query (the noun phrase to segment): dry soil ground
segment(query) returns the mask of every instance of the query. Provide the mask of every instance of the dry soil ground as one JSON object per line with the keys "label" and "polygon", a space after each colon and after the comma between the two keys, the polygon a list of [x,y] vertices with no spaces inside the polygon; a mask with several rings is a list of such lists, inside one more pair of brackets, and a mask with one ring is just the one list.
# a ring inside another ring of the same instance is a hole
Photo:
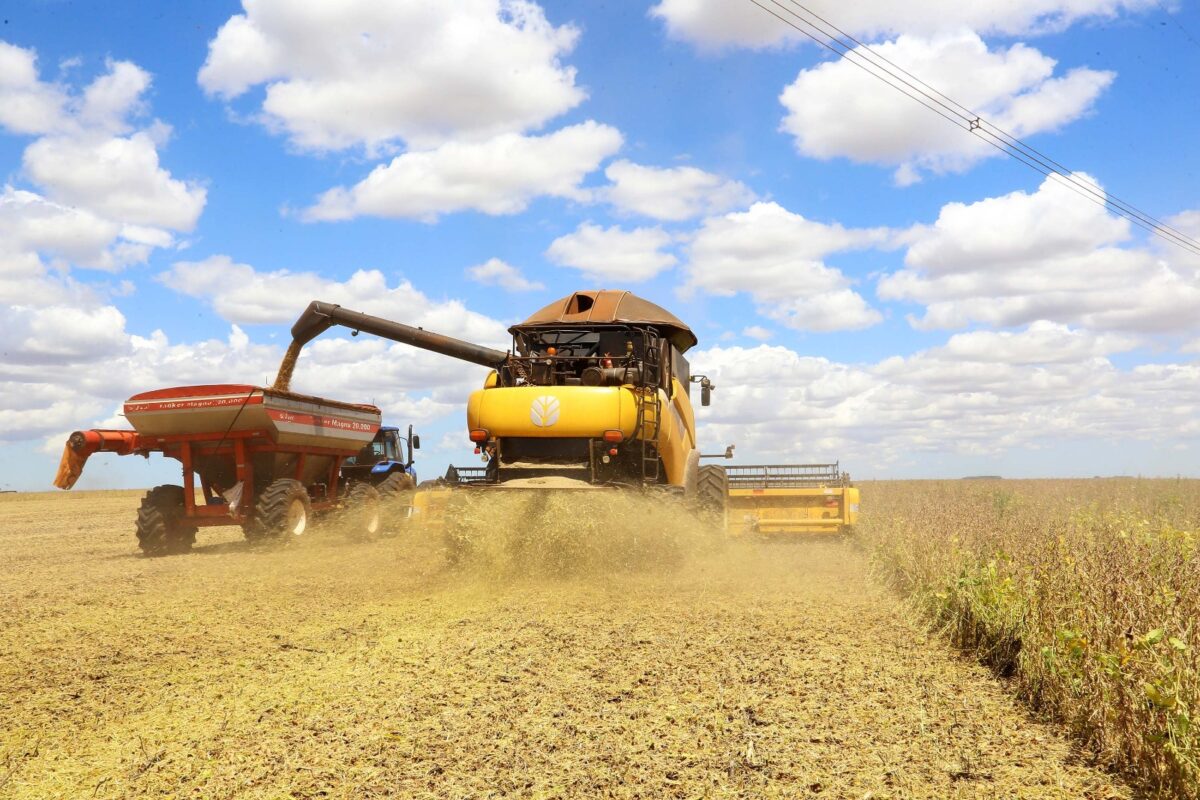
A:
{"label": "dry soil ground", "polygon": [[669,566],[564,579],[490,575],[446,568],[437,545],[413,534],[357,546],[319,533],[287,549],[247,550],[235,528],[202,532],[194,554],[150,560],[136,555],[131,528],[137,493],[0,496],[0,798],[222,797],[542,797],[1101,798],[1129,796],[1125,788],[1074,760],[1068,743],[1021,711],[988,672],[959,657],[912,622],[901,603],[872,584],[860,554],[843,544],[734,545]]}

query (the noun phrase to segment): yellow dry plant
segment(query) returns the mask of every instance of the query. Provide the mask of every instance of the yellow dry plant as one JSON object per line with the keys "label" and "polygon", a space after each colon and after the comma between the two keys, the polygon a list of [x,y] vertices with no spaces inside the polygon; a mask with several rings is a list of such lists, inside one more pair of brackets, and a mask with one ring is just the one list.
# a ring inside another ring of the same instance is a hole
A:
{"label": "yellow dry plant", "polygon": [[1159,796],[1200,798],[1200,732],[1195,727],[1200,709],[1200,557],[1196,551],[1200,525],[1200,480],[1094,480],[871,483],[872,504],[857,532],[881,573],[908,595],[961,646],[971,650],[1000,673],[1012,677],[1023,698],[1066,724],[1101,765],[1124,772]]}

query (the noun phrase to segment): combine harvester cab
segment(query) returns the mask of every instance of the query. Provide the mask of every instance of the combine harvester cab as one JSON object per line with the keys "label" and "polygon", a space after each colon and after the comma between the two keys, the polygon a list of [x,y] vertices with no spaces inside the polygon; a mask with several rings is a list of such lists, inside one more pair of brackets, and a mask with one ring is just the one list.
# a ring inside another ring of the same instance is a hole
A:
{"label": "combine harvester cab", "polygon": [[339,480],[343,463],[371,442],[380,428],[381,412],[376,406],[351,404],[250,385],[220,384],[161,389],[135,395],[124,403],[124,413],[134,430],[85,430],[69,436],[54,484],[69,490],[79,478],[90,455],[99,452],[145,456],[155,452],[181,461],[183,485],[158,486],[145,495],[136,521],[139,544],[148,556],[189,550],[200,527],[240,524],[248,538],[286,538],[306,532],[313,514],[344,506],[356,508],[355,525],[368,535],[380,527],[377,489],[364,483],[350,486]]}
{"label": "combine harvester cab", "polygon": [[848,533],[857,520],[859,508],[859,489],[853,486],[847,473],[840,472],[838,463],[828,464],[781,465],[750,465],[725,467],[729,485],[728,522],[730,533],[737,535],[758,534],[770,537],[800,535]]}

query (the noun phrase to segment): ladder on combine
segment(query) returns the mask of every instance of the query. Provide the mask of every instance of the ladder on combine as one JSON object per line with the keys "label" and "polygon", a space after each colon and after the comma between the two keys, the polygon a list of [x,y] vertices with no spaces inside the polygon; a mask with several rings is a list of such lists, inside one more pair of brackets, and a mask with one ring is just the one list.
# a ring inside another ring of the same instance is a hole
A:
{"label": "ladder on combine", "polygon": [[657,484],[661,478],[661,461],[658,443],[662,406],[659,389],[663,375],[662,352],[658,335],[651,330],[642,330],[643,356],[641,381],[637,388],[638,400],[637,418],[634,436],[641,439],[641,468],[643,485]]}

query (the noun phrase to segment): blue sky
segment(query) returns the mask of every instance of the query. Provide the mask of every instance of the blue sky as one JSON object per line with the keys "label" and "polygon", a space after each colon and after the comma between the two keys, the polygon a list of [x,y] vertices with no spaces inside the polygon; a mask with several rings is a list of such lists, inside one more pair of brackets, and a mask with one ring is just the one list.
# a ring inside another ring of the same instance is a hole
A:
{"label": "blue sky", "polygon": [[[293,319],[313,298],[501,344],[504,326],[576,288],[630,288],[678,312],[702,339],[691,360],[720,387],[700,433],[707,450],[735,441],[742,460],[837,460],[861,477],[1197,474],[1200,430],[1200,259],[1167,246],[1009,159],[976,150],[970,136],[806,42],[746,0],[592,3],[484,1],[322,4],[263,0],[171,4],[28,2],[6,6],[0,28],[0,153],[6,183],[0,205],[0,317],[10,334],[0,370],[0,488],[47,488],[64,434],[79,427],[120,426],[119,403],[134,391],[188,383],[268,380]],[[1199,237],[1200,14],[1193,5],[1139,0],[1026,0],[959,5],[919,0],[898,13],[895,3],[807,4],[926,80],[1146,212]],[[377,401],[396,425],[415,422],[424,435],[423,476],[472,458],[462,430],[462,399],[481,377],[476,369],[402,348],[330,335],[300,362],[299,388],[343,399]],[[172,478],[172,463],[97,457],[80,487],[143,486]]]}

